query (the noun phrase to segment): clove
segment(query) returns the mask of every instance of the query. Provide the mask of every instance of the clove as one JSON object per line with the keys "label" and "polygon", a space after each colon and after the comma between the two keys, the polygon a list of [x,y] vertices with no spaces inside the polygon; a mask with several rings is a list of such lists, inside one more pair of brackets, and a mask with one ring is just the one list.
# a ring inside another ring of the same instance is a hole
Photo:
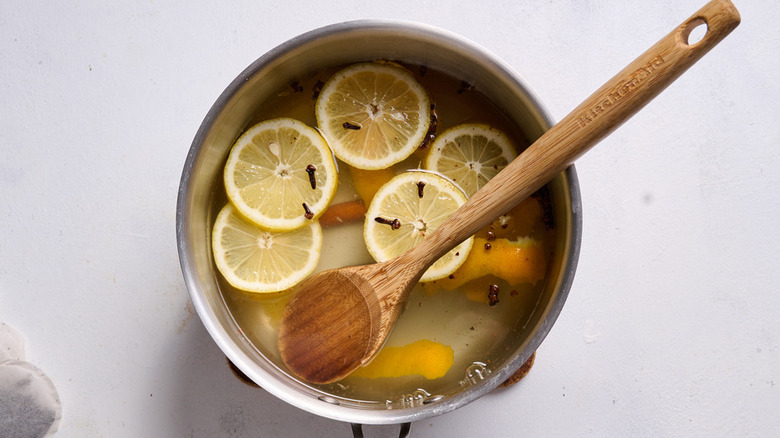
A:
{"label": "clove", "polygon": [[304,202],[302,205],[304,209],[305,214],[304,215],[306,219],[311,219],[314,217],[314,213],[313,213],[308,205]]}
{"label": "clove", "polygon": [[499,301],[498,295],[499,291],[499,286],[495,284],[491,284],[489,287],[488,297],[490,306],[495,306]]}
{"label": "clove", "polygon": [[308,173],[309,181],[312,189],[316,189],[316,183],[315,174],[316,168],[313,164],[309,164],[306,168],[306,172]]}
{"label": "clove", "polygon": [[418,194],[419,198],[423,198],[425,182],[421,181],[420,181],[416,183],[416,184],[418,188]]}
{"label": "clove", "polygon": [[374,221],[381,224],[390,225],[391,229],[395,230],[400,229],[401,225],[400,221],[396,218],[391,220],[392,219],[388,219],[380,217],[375,217]]}

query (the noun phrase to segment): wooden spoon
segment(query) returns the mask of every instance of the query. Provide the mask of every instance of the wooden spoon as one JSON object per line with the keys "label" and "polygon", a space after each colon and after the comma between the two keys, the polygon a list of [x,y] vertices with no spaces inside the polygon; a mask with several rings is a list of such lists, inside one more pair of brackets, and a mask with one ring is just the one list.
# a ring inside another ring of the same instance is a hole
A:
{"label": "wooden spoon", "polygon": [[[645,105],[734,29],[740,22],[739,13],[729,0],[713,0],[630,64],[536,141],[474,195],[443,224],[418,245],[395,259],[380,263],[342,268],[318,273],[302,283],[284,311],[279,334],[279,349],[284,362],[294,374],[312,383],[330,383],[341,379],[371,359],[384,343],[409,293],[426,269],[437,259],[520,202],[561,172],[582,154]],[[701,25],[707,31],[700,41],[689,43],[690,31]]]}

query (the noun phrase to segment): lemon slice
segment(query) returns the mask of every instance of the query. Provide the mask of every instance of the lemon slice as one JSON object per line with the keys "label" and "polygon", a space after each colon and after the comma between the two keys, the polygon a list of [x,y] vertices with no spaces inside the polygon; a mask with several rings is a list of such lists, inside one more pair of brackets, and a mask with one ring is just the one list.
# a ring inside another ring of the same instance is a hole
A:
{"label": "lemon slice", "polygon": [[[368,251],[379,262],[391,259],[407,251],[419,243],[431,232],[437,228],[467,200],[462,190],[445,178],[432,172],[422,171],[409,171],[396,176],[380,188],[373,198],[367,212],[364,228],[364,237]],[[464,262],[473,242],[473,237],[462,243],[435,262],[423,275],[420,281],[431,281],[448,276]]]}
{"label": "lemon slice", "polygon": [[248,292],[276,292],[288,289],[301,281],[313,271],[318,262],[322,244],[322,231],[318,221],[311,221],[308,225],[289,232],[276,232],[262,229],[238,213],[232,204],[227,204],[218,215],[213,229],[212,240],[212,248],[215,264],[226,280],[234,287]]}
{"label": "lemon slice", "polygon": [[235,143],[229,155],[224,171],[224,179],[227,195],[238,211],[261,227],[276,231],[288,231],[304,226],[324,213],[335,194],[337,186],[337,169],[331,152],[327,144],[317,131],[301,122],[290,118],[279,118],[258,123],[247,130]]}
{"label": "lemon slice", "polygon": [[426,169],[438,172],[450,178],[464,190],[470,197],[517,156],[516,150],[505,134],[495,128],[482,124],[465,124],[456,126],[447,130],[437,137],[432,144],[424,165]]}
{"label": "lemon slice", "polygon": [[318,125],[337,157],[356,168],[374,170],[386,168],[407,158],[422,144],[430,125],[430,101],[426,91],[407,70],[393,64],[359,63],[335,73],[323,86],[316,103],[316,114]]}

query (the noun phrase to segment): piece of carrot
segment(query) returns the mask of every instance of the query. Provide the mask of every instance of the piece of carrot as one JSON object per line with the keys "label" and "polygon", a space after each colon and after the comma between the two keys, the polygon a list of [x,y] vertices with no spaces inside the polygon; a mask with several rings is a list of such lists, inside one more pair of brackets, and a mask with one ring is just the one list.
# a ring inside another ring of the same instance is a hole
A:
{"label": "piece of carrot", "polygon": [[359,201],[349,201],[336,204],[330,205],[326,210],[319,218],[319,222],[322,227],[328,227],[351,223],[363,220],[367,211],[365,205]]}

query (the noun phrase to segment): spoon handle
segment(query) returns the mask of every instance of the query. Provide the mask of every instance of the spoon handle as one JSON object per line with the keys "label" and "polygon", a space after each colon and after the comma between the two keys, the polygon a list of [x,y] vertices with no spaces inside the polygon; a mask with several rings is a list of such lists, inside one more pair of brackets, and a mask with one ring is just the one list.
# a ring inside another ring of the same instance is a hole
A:
{"label": "spoon handle", "polygon": [[[473,196],[437,230],[407,254],[423,263],[432,262],[481,229],[547,183],[585,152],[624,122],[656,96],[733,30],[740,22],[739,13],[729,0],[713,0],[663,38],[612,78],[531,145]],[[690,31],[700,26],[707,31],[699,41],[689,41]]]}

